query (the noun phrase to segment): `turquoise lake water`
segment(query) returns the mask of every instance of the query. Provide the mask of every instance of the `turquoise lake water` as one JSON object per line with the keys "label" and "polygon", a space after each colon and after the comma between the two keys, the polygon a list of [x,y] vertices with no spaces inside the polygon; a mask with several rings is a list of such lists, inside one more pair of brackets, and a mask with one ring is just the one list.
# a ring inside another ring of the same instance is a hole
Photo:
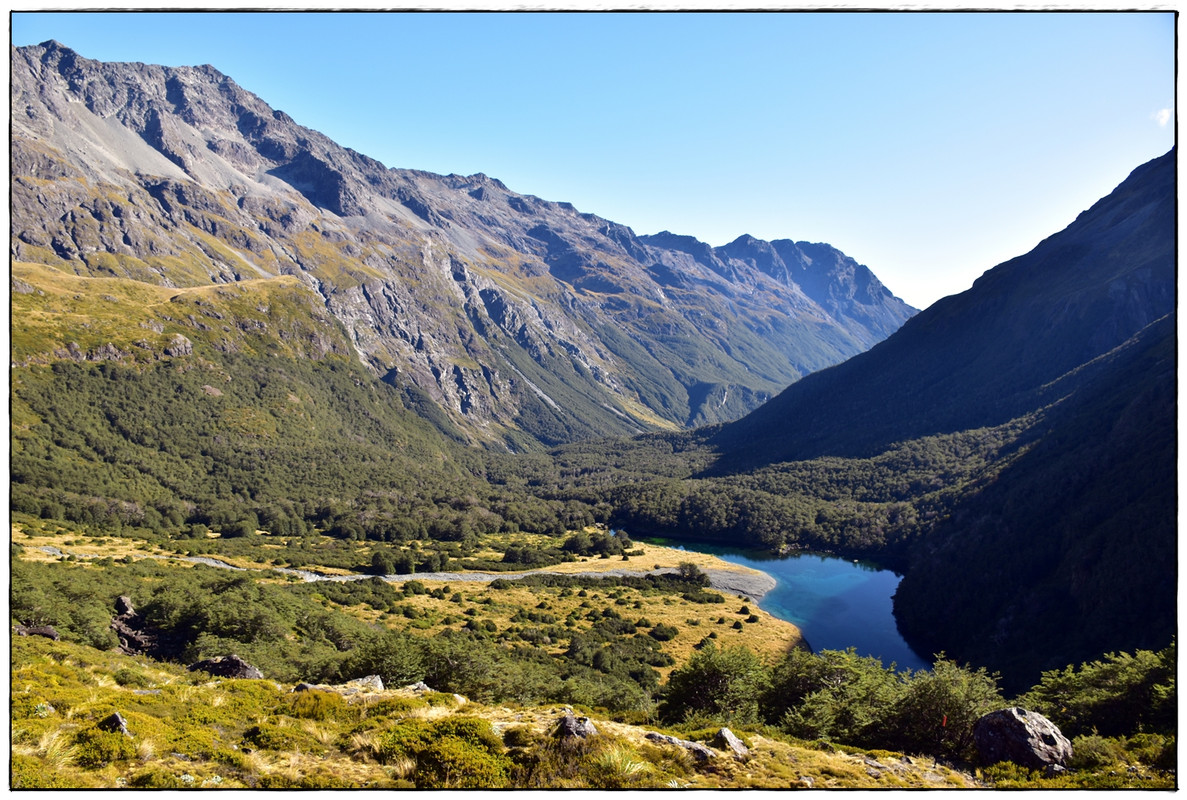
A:
{"label": "turquoise lake water", "polygon": [[762,610],[798,626],[813,650],[842,650],[853,646],[860,655],[879,657],[887,667],[893,661],[899,669],[928,669],[932,664],[911,650],[899,633],[892,609],[892,598],[901,576],[868,563],[809,553],[780,558],[759,552],[670,540],[649,540],[657,544],[714,555],[725,561],[754,568],[772,576],[778,585],[758,602]]}

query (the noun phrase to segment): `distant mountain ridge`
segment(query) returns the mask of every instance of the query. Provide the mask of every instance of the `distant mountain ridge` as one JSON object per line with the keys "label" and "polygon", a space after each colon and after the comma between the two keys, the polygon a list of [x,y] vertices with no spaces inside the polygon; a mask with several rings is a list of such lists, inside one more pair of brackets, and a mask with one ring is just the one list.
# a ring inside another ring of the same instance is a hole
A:
{"label": "distant mountain ridge", "polygon": [[[667,233],[638,237],[627,227],[561,204],[514,193],[495,178],[392,169],[300,125],[210,66],[178,68],[92,61],[53,41],[12,50],[12,259],[49,265],[81,276],[120,277],[176,288],[293,276],[333,318],[350,348],[379,375],[433,399],[467,440],[520,449],[584,438],[719,422],[743,415],[790,382],[879,342],[914,313],[866,268],[827,245],[740,239],[720,249]],[[43,360],[70,343],[62,340],[46,351],[14,353],[18,359]],[[114,351],[132,353],[126,342],[112,341]]]}

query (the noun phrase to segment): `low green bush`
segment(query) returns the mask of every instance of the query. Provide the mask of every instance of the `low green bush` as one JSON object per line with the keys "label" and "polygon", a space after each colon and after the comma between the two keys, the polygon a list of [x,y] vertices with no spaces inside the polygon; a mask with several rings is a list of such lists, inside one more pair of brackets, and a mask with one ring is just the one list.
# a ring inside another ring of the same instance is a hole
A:
{"label": "low green bush", "polygon": [[301,730],[293,727],[280,727],[276,725],[267,723],[262,723],[247,729],[244,733],[244,743],[257,749],[279,751],[321,749],[315,746],[316,742]]}
{"label": "low green bush", "polygon": [[450,716],[432,724],[433,735],[440,737],[452,737],[457,738],[471,745],[484,748],[495,754],[501,753],[503,749],[503,742],[493,729],[489,721],[482,718],[462,716]]}
{"label": "low green bush", "polygon": [[1077,736],[1072,741],[1073,754],[1067,766],[1077,769],[1088,769],[1124,763],[1126,754],[1124,747],[1114,739],[1104,737],[1094,734],[1083,736]]}
{"label": "low green bush", "polygon": [[648,635],[658,641],[669,641],[677,636],[679,632],[678,628],[674,626],[661,623],[651,628]]}
{"label": "low green bush", "polygon": [[128,780],[128,786],[133,788],[150,789],[182,789],[184,785],[179,779],[177,775],[158,765],[152,765],[132,775]]}
{"label": "low green bush", "polygon": [[33,789],[78,788],[77,784],[69,779],[59,770],[50,769],[40,760],[31,756],[13,754],[10,763],[10,789],[17,790]]}
{"label": "low green bush", "polygon": [[145,675],[142,671],[127,667],[122,667],[115,671],[112,677],[121,686],[128,688],[147,688],[153,685],[152,680]]}
{"label": "low green bush", "polygon": [[415,710],[424,708],[429,704],[420,698],[402,697],[390,697],[367,705],[364,712],[367,718],[374,719],[397,716],[405,716]]}
{"label": "low green bush", "polygon": [[407,719],[400,722],[383,732],[377,739],[374,750],[376,759],[381,763],[386,764],[401,756],[413,759],[432,739],[432,732],[428,723],[420,719]]}
{"label": "low green bush", "polygon": [[329,692],[314,690],[296,692],[287,703],[287,713],[292,717],[322,721],[329,719],[341,720],[351,715],[352,710],[347,704],[342,696],[334,692]]}
{"label": "low green bush", "polygon": [[418,757],[416,770],[414,774],[417,787],[429,789],[495,789],[507,787],[511,762],[504,756],[495,754],[485,747],[450,735],[433,740],[431,746],[424,749]]}
{"label": "low green bush", "polygon": [[132,759],[138,754],[134,740],[120,733],[104,731],[92,726],[79,731],[75,737],[77,760],[79,766],[91,768],[104,766],[114,762]]}

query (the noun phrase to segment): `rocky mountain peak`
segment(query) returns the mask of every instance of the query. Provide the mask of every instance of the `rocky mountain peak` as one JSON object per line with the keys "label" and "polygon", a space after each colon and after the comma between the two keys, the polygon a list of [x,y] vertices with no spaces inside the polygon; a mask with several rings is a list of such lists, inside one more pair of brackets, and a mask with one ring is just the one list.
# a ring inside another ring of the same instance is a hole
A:
{"label": "rocky mountain peak", "polygon": [[594,435],[721,421],[741,415],[792,380],[860,351],[901,324],[914,311],[887,292],[865,317],[846,311],[845,292],[822,293],[802,283],[775,246],[748,236],[717,250],[686,236],[638,236],[629,227],[562,203],[516,193],[484,174],[446,176],[388,167],[296,122],[212,67],[176,67],[91,61],[55,42],[12,50],[13,260],[50,265],[69,273],[187,287],[293,275],[331,313],[360,358],[378,375],[422,391],[474,440],[525,447]]}

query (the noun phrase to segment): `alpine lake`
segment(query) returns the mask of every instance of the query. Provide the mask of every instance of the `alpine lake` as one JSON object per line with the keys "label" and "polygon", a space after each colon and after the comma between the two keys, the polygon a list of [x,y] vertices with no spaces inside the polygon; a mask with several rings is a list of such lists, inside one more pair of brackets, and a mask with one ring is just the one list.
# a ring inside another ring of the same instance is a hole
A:
{"label": "alpine lake", "polygon": [[813,651],[855,649],[858,655],[878,657],[886,667],[893,662],[898,670],[930,670],[931,662],[915,653],[900,635],[893,613],[892,598],[902,576],[868,562],[808,552],[782,557],[757,551],[670,539],[646,538],[648,543],[715,556],[725,561],[765,572],[776,580],[776,586],[757,602],[763,610],[798,627]]}

